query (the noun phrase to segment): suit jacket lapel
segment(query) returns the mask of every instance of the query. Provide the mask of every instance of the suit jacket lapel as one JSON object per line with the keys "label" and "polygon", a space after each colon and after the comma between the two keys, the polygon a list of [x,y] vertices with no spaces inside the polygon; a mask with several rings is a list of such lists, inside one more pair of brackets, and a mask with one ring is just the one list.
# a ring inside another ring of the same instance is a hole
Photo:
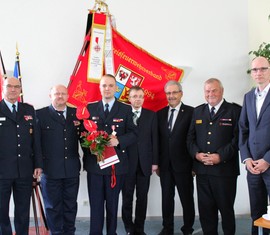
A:
{"label": "suit jacket lapel", "polygon": [[179,124],[180,126],[181,120],[183,117],[185,110],[185,105],[182,103],[178,112],[178,114],[175,121],[173,128],[170,134],[171,134],[175,131],[174,130],[178,129]]}
{"label": "suit jacket lapel", "polygon": [[[101,118],[101,119],[105,120],[106,118],[105,119],[105,114],[103,105],[102,101],[99,101],[98,106],[98,110],[97,111],[99,115]],[[91,116],[91,113],[90,114]]]}
{"label": "suit jacket lapel", "polygon": [[[268,106],[269,106],[270,102],[270,93],[269,90],[266,96],[262,106],[260,112],[257,122],[258,123],[261,118],[261,117],[265,111]],[[255,93],[254,95],[254,102],[256,102],[255,99],[256,101]],[[255,105],[255,109],[256,111],[256,107]]]}
{"label": "suit jacket lapel", "polygon": [[118,108],[119,108],[117,100],[116,99],[109,113],[107,118],[111,118],[114,117],[117,112],[118,112]]}
{"label": "suit jacket lapel", "polygon": [[62,124],[64,124],[61,117],[59,115],[55,110],[53,106],[51,105],[47,108],[49,108],[49,114],[52,118],[53,119],[58,122]]}

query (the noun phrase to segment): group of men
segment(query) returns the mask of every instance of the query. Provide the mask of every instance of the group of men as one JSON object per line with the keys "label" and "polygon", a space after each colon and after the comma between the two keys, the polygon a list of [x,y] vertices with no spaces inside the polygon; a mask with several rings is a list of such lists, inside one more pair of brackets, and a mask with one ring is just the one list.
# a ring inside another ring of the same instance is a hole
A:
{"label": "group of men", "polygon": [[[106,131],[111,137],[107,146],[114,147],[117,156],[120,161],[112,166],[101,169],[94,154],[88,149],[83,148],[83,167],[87,172],[87,180],[90,208],[90,235],[102,235],[105,216],[107,235],[116,235],[119,194],[122,192],[122,217],[127,235],[145,235],[144,227],[151,173],[156,172],[160,177],[162,200],[162,208],[163,228],[158,235],[174,235],[174,223],[175,191],[176,187],[183,209],[183,225],[181,229],[184,235],[192,234],[195,215],[193,192],[193,180],[196,175],[199,217],[204,235],[217,235],[219,215],[221,215],[223,234],[228,235],[235,234],[235,218],[234,207],[239,171],[239,161],[238,152],[240,148],[241,160],[246,166],[252,221],[256,220],[266,213],[270,188],[270,144],[268,140],[270,124],[270,64],[265,57],[257,57],[252,62],[251,74],[257,86],[245,95],[243,107],[226,101],[223,97],[224,88],[220,80],[212,77],[204,82],[204,91],[206,103],[194,108],[182,102],[183,93],[182,86],[176,81],[168,81],[164,88],[168,105],[156,113],[143,108],[144,92],[142,88],[135,86],[129,90],[129,105],[123,104],[114,97],[117,87],[115,77],[108,74],[103,76],[100,81],[100,89],[102,100],[87,105],[91,120],[97,124],[98,130]],[[67,106],[68,92],[66,86],[58,85],[52,87],[50,93],[51,105],[35,111],[31,105],[18,102],[21,90],[20,80],[8,77],[3,84],[3,99],[0,104],[0,235],[12,235],[12,229],[9,217],[9,202],[12,191],[15,206],[14,213],[14,227],[17,235],[28,235],[29,211],[33,177],[40,178],[48,225],[52,235],[74,235],[80,170],[79,141],[83,126],[76,116],[76,109]],[[133,196],[136,189],[136,205],[133,219]],[[252,225],[252,235],[258,234],[258,229]]]}

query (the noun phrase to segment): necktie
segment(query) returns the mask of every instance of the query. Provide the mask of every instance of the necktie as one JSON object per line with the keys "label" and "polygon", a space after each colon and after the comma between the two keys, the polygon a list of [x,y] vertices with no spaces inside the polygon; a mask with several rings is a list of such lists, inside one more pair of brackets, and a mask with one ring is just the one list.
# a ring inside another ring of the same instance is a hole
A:
{"label": "necktie", "polygon": [[211,110],[210,115],[211,119],[214,117],[215,113],[215,107],[212,107]]}
{"label": "necktie", "polygon": [[104,110],[105,114],[105,117],[107,117],[109,113],[109,104],[107,102],[105,105],[105,112]]}
{"label": "necktie", "polygon": [[168,124],[168,128],[171,133],[172,130],[172,126],[173,122],[172,124],[173,120],[174,114],[175,109],[171,109],[171,114],[169,118]]}
{"label": "necktie", "polygon": [[59,110],[55,111],[58,113],[61,118],[64,124],[65,123],[65,119],[66,121],[64,114],[63,115],[64,111],[57,111]]}
{"label": "necktie", "polygon": [[139,111],[135,111],[133,114],[133,121],[136,126],[138,123],[137,124],[138,120],[139,116],[138,118]]}
{"label": "necktie", "polygon": [[16,117],[16,105],[14,103],[12,106],[12,114],[15,119]]}

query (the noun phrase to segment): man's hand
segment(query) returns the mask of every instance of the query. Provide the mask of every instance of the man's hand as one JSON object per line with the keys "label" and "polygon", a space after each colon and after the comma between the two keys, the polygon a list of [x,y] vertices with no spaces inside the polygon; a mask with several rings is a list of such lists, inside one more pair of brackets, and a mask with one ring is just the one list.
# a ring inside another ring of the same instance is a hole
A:
{"label": "man's hand", "polygon": [[42,169],[41,168],[37,168],[34,170],[33,177],[37,179],[41,176],[42,172]]}
{"label": "man's hand", "polygon": [[197,153],[196,155],[196,159],[201,162],[205,165],[212,165],[219,164],[220,162],[220,158],[219,154],[215,153],[211,154],[203,153]]}
{"label": "man's hand", "polygon": [[269,163],[267,162],[263,159],[261,159],[254,161],[250,159],[245,162],[246,164],[247,171],[248,170],[253,174],[257,174],[264,173],[269,167]]}
{"label": "man's hand", "polygon": [[108,146],[112,147],[116,147],[119,143],[118,138],[117,140],[117,136],[113,135],[110,136],[110,142],[109,140]]}

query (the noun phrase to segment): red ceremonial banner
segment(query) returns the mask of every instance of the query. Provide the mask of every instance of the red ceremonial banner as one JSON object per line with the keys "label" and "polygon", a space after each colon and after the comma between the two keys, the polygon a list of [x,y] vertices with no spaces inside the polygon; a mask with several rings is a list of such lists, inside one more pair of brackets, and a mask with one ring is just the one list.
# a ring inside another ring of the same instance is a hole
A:
{"label": "red ceremonial banner", "polygon": [[[115,76],[117,81],[117,91],[115,96],[119,101],[128,102],[128,95],[130,87],[137,85],[144,89],[145,95],[144,107],[154,111],[161,109],[167,105],[167,101],[164,90],[164,86],[168,80],[173,80],[180,81],[184,74],[183,70],[173,66],[157,58],[133,43],[120,34],[116,29],[112,28],[112,36],[113,56],[115,72]],[[68,87],[69,95],[69,103],[75,106],[85,105],[89,102],[95,101],[101,99],[99,88],[99,84],[87,81],[87,70],[89,51],[89,47],[80,58],[80,65],[75,75],[70,78],[70,82]],[[85,40],[90,40],[88,35]]]}

